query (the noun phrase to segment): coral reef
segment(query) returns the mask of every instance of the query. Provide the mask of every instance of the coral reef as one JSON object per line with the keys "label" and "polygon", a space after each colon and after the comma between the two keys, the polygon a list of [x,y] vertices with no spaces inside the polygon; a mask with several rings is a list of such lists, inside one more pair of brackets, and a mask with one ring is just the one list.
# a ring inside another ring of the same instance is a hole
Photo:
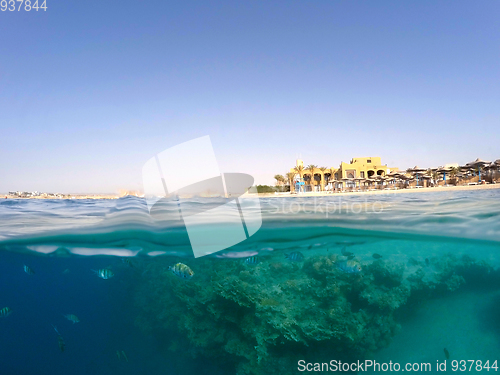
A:
{"label": "coral reef", "polygon": [[[476,262],[468,257],[457,258],[452,255],[437,257],[421,263],[411,262],[413,272],[407,273],[407,264],[398,264],[379,259],[364,265],[360,273],[344,273],[336,265],[339,261],[336,255],[316,255],[306,258],[304,262],[289,262],[276,254],[255,265],[247,265],[241,260],[196,259],[188,263],[196,273],[192,280],[186,281],[168,271],[167,263],[157,262],[148,264],[143,272],[146,276],[137,288],[135,300],[142,312],[136,321],[143,329],[156,332],[178,330],[186,335],[190,345],[184,346],[176,342],[170,350],[188,350],[190,354],[222,358],[236,367],[238,374],[260,374],[291,373],[297,370],[297,358],[306,358],[311,353],[324,353],[355,357],[365,356],[386,345],[400,328],[397,312],[404,307],[437,295],[454,291],[464,283],[468,273],[482,274],[490,270],[486,264]],[[178,259],[164,259],[169,264],[177,263]]]}

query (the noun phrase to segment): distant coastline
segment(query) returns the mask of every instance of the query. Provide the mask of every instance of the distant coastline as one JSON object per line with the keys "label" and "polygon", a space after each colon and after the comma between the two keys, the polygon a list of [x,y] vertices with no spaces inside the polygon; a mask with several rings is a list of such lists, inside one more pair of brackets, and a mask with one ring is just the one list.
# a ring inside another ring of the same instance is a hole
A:
{"label": "distant coastline", "polygon": [[138,191],[124,190],[119,190],[119,193],[96,193],[92,194],[88,193],[52,193],[33,191],[34,192],[24,191],[10,191],[7,193],[0,193],[0,199],[117,199],[121,197],[129,196],[133,196],[140,197],[144,195]]}
{"label": "distant coastline", "polygon": [[42,196],[18,196],[7,194],[0,194],[0,199],[36,199],[40,200],[53,199],[117,199],[121,197],[120,195],[116,194],[61,194]]}
{"label": "distant coastline", "polygon": [[[307,192],[298,194],[289,192],[279,193],[270,193],[248,194],[242,197],[265,197],[277,198],[290,197],[296,198],[305,197],[323,197],[330,196],[334,197],[358,195],[369,195],[403,193],[412,193],[445,192],[473,190],[481,190],[500,189],[500,184],[488,184],[484,185],[446,186],[433,187],[429,187],[383,190],[379,190],[356,192],[337,192],[333,193],[325,192]],[[34,196],[26,197],[14,196],[7,194],[0,194],[0,199],[87,199],[118,199],[127,196],[143,197],[136,193],[134,194],[59,194],[52,196]]]}

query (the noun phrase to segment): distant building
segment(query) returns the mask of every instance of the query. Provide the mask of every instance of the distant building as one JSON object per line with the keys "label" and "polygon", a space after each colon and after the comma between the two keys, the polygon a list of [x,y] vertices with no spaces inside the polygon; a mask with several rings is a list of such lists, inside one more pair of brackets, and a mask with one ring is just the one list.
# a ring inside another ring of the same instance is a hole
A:
{"label": "distant building", "polygon": [[378,176],[384,176],[394,170],[398,170],[398,168],[390,168],[386,165],[383,165],[380,157],[363,157],[361,158],[353,158],[350,163],[346,163],[342,162],[340,166],[338,176],[340,179],[345,178],[372,178]]}
{"label": "distant building", "polygon": [[[298,159],[295,164],[297,168],[303,167],[302,177],[297,172],[295,180],[300,180],[301,177],[306,186],[310,186],[309,190],[319,191],[320,190],[325,190],[325,185],[328,184],[330,188],[335,184],[336,187],[348,187],[355,184],[355,179],[359,180],[364,179],[374,178],[378,176],[384,176],[392,171],[398,171],[399,169],[395,167],[389,167],[383,164],[380,157],[358,157],[353,159],[348,163],[341,162],[339,168],[329,168],[323,169],[319,168],[315,168],[313,172],[314,177],[306,164],[305,167],[302,160]],[[289,171],[296,173],[296,167]]]}

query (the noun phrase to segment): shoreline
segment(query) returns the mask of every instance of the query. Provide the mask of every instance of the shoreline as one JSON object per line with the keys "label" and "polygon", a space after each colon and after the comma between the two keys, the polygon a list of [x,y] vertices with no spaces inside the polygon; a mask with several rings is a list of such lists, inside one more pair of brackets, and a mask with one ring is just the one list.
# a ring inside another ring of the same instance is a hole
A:
{"label": "shoreline", "polygon": [[[322,197],[335,196],[369,195],[410,193],[431,192],[438,192],[486,190],[500,189],[500,184],[489,184],[486,185],[445,186],[413,188],[390,190],[377,190],[357,192],[337,192],[333,193],[323,192],[308,192],[296,194],[292,194],[288,192],[284,193],[270,193],[246,194],[240,197],[241,198],[249,197],[278,198]],[[82,195],[63,194],[63,196],[47,197],[42,197],[38,196],[34,197],[18,197],[10,196],[7,194],[0,194],[0,201],[4,199],[31,199],[42,200],[53,199],[51,200],[74,199],[115,200],[126,196],[128,195],[123,196],[108,194]]]}
{"label": "shoreline", "polygon": [[8,194],[0,194],[0,200],[11,199],[19,199],[26,200],[24,199],[45,200],[55,200],[72,199],[76,200],[89,199],[99,200],[103,199],[108,200],[118,199],[121,197],[118,195],[106,194],[84,195],[61,194],[61,196],[45,196],[25,197],[11,196]]}
{"label": "shoreline", "polygon": [[[418,188],[412,188],[392,190],[379,190],[356,192],[337,192],[333,193],[323,192],[308,192],[296,194],[286,193],[264,193],[258,194],[259,197],[272,198],[282,198],[291,197],[289,198],[308,197],[345,196],[358,195],[370,195],[402,193],[438,192],[442,192],[476,190],[483,190],[500,189],[500,184],[489,184],[487,185],[476,185],[454,186],[424,187]],[[255,196],[255,193],[248,196]]]}

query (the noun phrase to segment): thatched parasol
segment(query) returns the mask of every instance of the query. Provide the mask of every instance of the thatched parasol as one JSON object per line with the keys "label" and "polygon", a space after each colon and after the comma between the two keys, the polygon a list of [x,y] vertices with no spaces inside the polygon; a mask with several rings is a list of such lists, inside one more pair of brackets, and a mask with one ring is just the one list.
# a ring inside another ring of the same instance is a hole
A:
{"label": "thatched parasol", "polygon": [[466,166],[468,166],[474,168],[481,167],[487,164],[488,164],[492,163],[488,161],[484,161],[478,158],[475,161],[467,163]]}

